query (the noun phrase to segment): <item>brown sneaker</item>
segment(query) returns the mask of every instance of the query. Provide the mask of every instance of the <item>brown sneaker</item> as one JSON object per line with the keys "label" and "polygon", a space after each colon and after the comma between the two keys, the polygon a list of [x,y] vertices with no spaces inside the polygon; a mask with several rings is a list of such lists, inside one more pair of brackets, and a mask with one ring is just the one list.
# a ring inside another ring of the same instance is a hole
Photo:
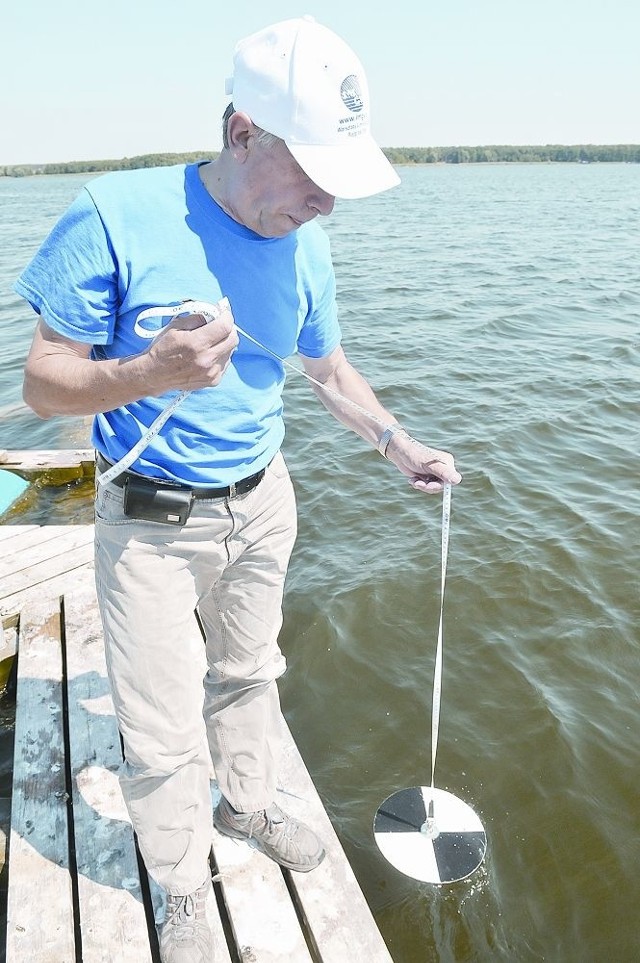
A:
{"label": "brown sneaker", "polygon": [[197,891],[185,896],[173,896],[168,894],[164,922],[159,930],[160,963],[213,963],[213,935],[206,917],[206,900],[212,884],[208,880]]}
{"label": "brown sneaker", "polygon": [[285,814],[274,802],[268,809],[250,813],[237,813],[223,796],[214,813],[213,821],[216,829],[223,834],[240,839],[254,840],[257,847],[266,855],[285,868],[300,872],[307,872],[317,867],[325,856],[324,846],[308,826]]}

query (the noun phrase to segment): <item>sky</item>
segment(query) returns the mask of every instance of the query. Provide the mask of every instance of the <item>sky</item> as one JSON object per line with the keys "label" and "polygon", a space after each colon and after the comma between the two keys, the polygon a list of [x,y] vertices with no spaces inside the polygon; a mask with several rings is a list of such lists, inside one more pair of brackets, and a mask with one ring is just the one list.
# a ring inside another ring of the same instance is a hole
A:
{"label": "sky", "polygon": [[309,13],[348,42],[363,63],[370,88],[372,131],[381,147],[511,144],[640,143],[640,2],[636,0],[390,0],[227,0],[99,0],[13,0],[3,15],[0,66],[0,165],[119,158],[158,152],[211,151],[220,149],[220,117],[229,99],[224,92],[225,78],[231,74],[233,48],[239,39],[276,21]]}

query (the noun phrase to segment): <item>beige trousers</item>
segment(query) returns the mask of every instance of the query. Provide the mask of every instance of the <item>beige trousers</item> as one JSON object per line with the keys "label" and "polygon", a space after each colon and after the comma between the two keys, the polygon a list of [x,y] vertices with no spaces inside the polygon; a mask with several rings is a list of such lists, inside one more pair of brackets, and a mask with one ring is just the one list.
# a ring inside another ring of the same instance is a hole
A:
{"label": "beige trousers", "polygon": [[283,457],[278,454],[253,492],[231,499],[197,500],[187,523],[182,527],[127,518],[122,512],[122,490],[113,484],[96,487],[96,582],[104,630],[108,672],[116,714],[124,745],[122,790],[148,871],[171,895],[184,895],[198,888],[206,877],[212,830],[210,763],[212,759],[221,792],[237,810],[250,812],[268,807],[275,795],[282,720],[276,680],[285,670],[285,661],[276,641],[282,623],[282,599],[286,571],[296,535],[295,495]]}

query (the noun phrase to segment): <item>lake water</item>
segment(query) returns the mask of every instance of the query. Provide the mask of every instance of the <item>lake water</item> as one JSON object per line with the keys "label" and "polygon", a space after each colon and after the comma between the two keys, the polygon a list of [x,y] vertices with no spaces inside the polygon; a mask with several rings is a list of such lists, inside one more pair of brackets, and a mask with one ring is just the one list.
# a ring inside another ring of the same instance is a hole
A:
{"label": "lake water", "polygon": [[[416,883],[389,867],[372,841],[372,820],[380,802],[394,790],[429,782],[431,697],[440,579],[440,499],[413,493],[399,473],[323,412],[303,379],[290,374],[286,395],[288,433],[285,448],[299,498],[300,533],[290,572],[281,642],[290,666],[281,688],[285,713],[396,963],[530,963],[633,963],[640,958],[639,524],[640,165],[565,165],[407,166],[400,189],[365,201],[340,203],[325,224],[333,243],[345,348],[387,404],[417,437],[454,452],[465,481],[454,491],[445,614],[444,677],[436,785],[466,799],[481,817],[489,838],[485,864],[470,880],[442,888]],[[20,401],[21,371],[34,323],[29,309],[10,292],[10,284],[86,176],[0,179],[0,322],[4,347],[0,381],[0,448],[61,447],[87,443],[87,426],[80,419],[40,422]],[[91,520],[91,496],[87,486],[34,489],[14,521]]]}

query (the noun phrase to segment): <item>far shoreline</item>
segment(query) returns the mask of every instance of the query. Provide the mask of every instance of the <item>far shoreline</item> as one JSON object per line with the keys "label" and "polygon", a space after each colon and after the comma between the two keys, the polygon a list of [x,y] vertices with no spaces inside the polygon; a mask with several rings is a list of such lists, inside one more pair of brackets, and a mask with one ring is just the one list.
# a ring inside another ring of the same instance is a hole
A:
{"label": "far shoreline", "polygon": [[[640,163],[640,145],[627,144],[587,145],[500,145],[412,148],[383,148],[385,154],[390,162],[397,166],[409,166],[431,164],[455,164],[562,163]],[[0,177],[19,177],[54,174],[99,173],[122,170],[164,166],[215,159],[220,152],[207,150],[199,152],[146,154],[117,159],[0,165]]]}

